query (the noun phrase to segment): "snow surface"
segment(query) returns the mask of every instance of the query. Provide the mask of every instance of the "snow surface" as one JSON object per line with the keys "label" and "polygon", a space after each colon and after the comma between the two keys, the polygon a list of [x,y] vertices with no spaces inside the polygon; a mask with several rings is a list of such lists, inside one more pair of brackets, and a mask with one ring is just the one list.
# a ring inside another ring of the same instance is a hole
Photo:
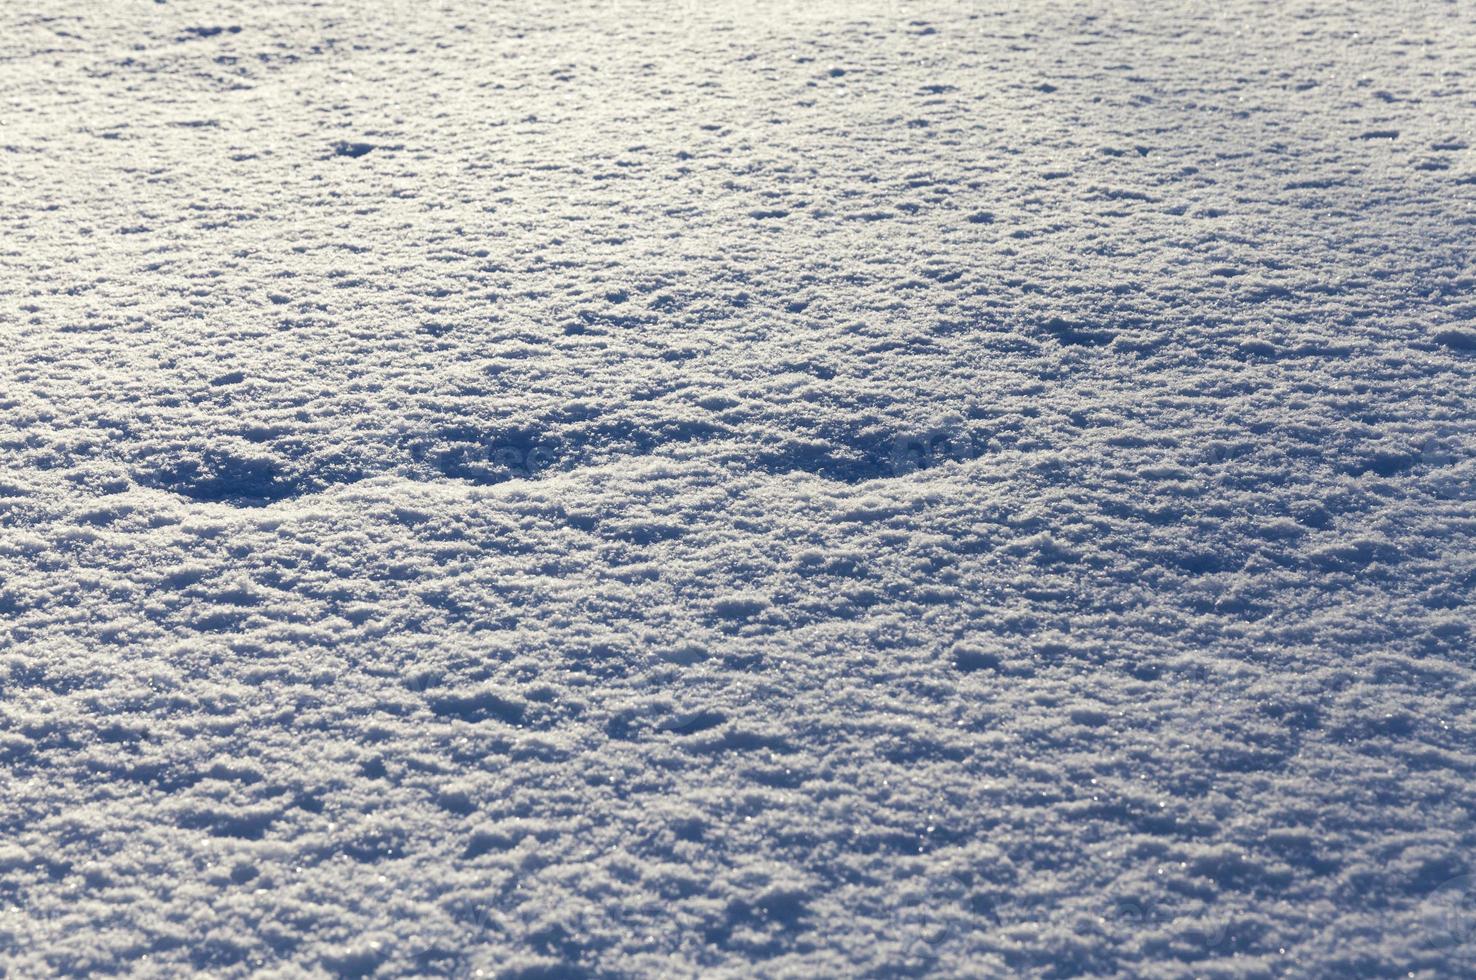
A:
{"label": "snow surface", "polygon": [[12,975],[994,976],[1452,976],[1476,971],[1476,670],[1471,647],[1476,498],[1476,9],[1466,0],[1295,2],[576,2],[31,2],[0,12],[0,972]]}

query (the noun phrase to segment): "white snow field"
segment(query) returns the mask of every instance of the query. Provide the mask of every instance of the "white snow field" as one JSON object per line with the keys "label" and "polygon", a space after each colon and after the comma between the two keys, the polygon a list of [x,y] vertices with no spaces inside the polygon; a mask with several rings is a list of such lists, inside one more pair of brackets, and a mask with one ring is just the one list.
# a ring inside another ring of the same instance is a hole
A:
{"label": "white snow field", "polygon": [[1476,972],[1476,504],[1476,6],[1467,1],[1002,2],[998,0],[187,2],[13,0],[0,10],[0,966],[4,976],[975,977],[1449,977]]}

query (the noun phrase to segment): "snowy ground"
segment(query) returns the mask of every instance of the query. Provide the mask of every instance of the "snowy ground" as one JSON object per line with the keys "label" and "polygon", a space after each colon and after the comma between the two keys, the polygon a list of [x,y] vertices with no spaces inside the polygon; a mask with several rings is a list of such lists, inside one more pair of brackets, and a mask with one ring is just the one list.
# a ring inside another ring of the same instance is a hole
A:
{"label": "snowy ground", "polygon": [[1476,8],[1457,2],[846,2],[78,3],[7,3],[0,33],[0,973],[55,974],[666,976],[1458,975],[1476,970],[1476,669],[1471,648],[1476,561]]}

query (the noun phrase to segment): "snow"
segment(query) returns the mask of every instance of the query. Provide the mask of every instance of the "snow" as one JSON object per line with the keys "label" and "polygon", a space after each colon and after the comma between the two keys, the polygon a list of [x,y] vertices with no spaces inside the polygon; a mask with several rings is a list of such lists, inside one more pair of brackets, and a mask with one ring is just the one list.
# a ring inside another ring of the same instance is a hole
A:
{"label": "snow", "polygon": [[821,975],[1452,976],[1475,972],[1476,701],[1470,605],[1476,580],[1475,24],[1466,5],[1435,0],[1131,5],[880,0],[500,3],[41,3],[0,13],[0,973],[394,976]]}

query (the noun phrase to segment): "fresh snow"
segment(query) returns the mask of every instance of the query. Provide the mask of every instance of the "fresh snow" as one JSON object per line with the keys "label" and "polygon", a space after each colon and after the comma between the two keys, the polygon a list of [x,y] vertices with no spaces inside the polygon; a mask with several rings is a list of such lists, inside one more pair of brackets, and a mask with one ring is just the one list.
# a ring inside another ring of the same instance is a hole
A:
{"label": "fresh snow", "polygon": [[29,3],[0,11],[0,970],[16,978],[117,973],[140,976],[1455,976],[1476,973],[1476,671],[1471,642],[1476,565],[1476,11],[1464,0],[1125,3],[979,0],[603,0]]}

